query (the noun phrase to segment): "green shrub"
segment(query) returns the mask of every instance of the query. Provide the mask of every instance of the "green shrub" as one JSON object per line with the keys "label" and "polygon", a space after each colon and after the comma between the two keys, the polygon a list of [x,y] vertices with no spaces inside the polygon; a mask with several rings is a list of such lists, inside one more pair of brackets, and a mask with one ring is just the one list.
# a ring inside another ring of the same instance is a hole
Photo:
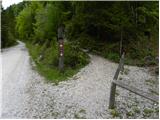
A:
{"label": "green shrub", "polygon": [[86,49],[91,50],[95,49],[93,48],[96,47],[96,43],[98,43],[94,40],[95,39],[90,36],[84,33],[81,33],[77,38],[76,40],[79,44],[80,47]]}
{"label": "green shrub", "polygon": [[105,56],[105,58],[109,59],[116,62],[119,62],[120,56],[119,58],[119,54],[115,53],[106,53]]}
{"label": "green shrub", "polygon": [[115,109],[111,109],[110,114],[111,114],[113,118],[121,116],[120,115],[120,113]]}
{"label": "green shrub", "polygon": [[78,46],[73,46],[70,44],[66,43],[64,49],[64,62],[66,67],[75,68],[79,66],[82,66],[88,63],[89,61],[88,62],[88,57],[85,53],[80,50]]}

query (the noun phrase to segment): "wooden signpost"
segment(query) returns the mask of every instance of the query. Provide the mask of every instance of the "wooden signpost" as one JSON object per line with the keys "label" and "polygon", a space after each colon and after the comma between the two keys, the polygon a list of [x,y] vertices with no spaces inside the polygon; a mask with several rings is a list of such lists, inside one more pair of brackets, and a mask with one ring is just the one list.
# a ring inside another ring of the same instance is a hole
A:
{"label": "wooden signpost", "polygon": [[58,29],[58,36],[59,50],[59,70],[62,72],[64,69],[64,25],[61,25]]}

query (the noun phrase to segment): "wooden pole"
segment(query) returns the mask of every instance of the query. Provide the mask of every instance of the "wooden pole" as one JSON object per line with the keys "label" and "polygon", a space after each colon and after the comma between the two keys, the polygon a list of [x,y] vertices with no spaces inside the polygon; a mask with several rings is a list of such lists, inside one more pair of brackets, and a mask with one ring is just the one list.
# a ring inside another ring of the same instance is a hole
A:
{"label": "wooden pole", "polygon": [[62,24],[58,29],[58,35],[59,49],[59,69],[62,73],[64,70],[64,27]]}
{"label": "wooden pole", "polygon": [[117,85],[112,82],[111,87],[110,94],[109,105],[109,109],[113,109],[114,108],[115,100],[116,86]]}
{"label": "wooden pole", "polygon": [[122,52],[123,44],[123,31],[121,27],[121,32],[120,39],[121,37],[120,42],[120,55],[121,57],[123,50]]}
{"label": "wooden pole", "polygon": [[61,39],[59,41],[59,70],[62,71],[64,70],[64,41],[65,40]]}
{"label": "wooden pole", "polygon": [[[113,109],[115,104],[115,97],[116,89],[116,85],[113,81],[111,84],[110,96],[109,101],[109,109]],[[120,62],[117,69],[115,74],[113,80],[114,81],[118,79],[119,72],[122,70],[123,70],[124,62],[124,53],[123,53],[120,59]]]}

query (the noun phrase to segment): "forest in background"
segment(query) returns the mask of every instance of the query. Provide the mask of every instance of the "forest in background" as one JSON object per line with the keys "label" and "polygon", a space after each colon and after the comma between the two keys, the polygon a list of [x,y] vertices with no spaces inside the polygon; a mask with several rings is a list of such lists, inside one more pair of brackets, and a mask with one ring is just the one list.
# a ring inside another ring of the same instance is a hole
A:
{"label": "forest in background", "polygon": [[[67,41],[65,44],[65,53],[64,51],[65,59],[66,71],[70,70],[66,74],[69,76],[76,72],[72,71],[72,69],[80,68],[85,65],[89,62],[89,58],[81,49],[81,48],[89,50],[89,52],[97,54],[113,61],[118,62],[122,51],[125,51],[126,55],[126,64],[144,66],[145,63],[144,58],[147,56],[155,57],[158,56],[159,28],[159,5],[158,1],[120,1],[113,1],[107,2],[103,1],[99,2],[93,1],[80,1],[82,2],[74,1],[29,1],[26,2],[22,2],[16,5],[12,5],[5,10],[3,8],[1,13],[2,17],[1,22],[2,33],[1,44],[2,48],[8,47],[16,44],[16,40],[21,40],[26,43],[32,57],[39,67],[40,71],[45,75],[47,72],[47,78],[53,79],[53,73],[57,72],[58,57],[57,34],[57,29],[59,25],[64,24],[65,26],[65,40]],[[151,64],[155,65],[154,60]],[[57,73],[55,76],[60,73]],[[53,70],[50,72],[48,71]]]}

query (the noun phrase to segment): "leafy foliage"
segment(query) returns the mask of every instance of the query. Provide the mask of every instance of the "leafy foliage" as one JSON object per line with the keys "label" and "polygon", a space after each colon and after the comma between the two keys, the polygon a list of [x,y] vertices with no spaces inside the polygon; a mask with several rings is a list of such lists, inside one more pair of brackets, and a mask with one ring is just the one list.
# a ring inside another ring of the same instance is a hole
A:
{"label": "leafy foliage", "polygon": [[2,30],[1,28],[2,37],[1,38],[2,42],[1,46],[2,44],[2,48],[11,46],[12,45],[16,44],[15,37],[15,28],[14,30],[15,26],[15,22],[14,17],[15,19],[14,11],[12,7],[10,7],[6,10],[5,11],[2,7],[2,15],[1,13],[2,17],[1,22],[2,22],[1,26]]}
{"label": "leafy foliage", "polygon": [[[65,24],[65,39],[75,45],[79,48],[83,48],[88,49],[92,52],[96,53],[117,62],[119,58],[118,55],[121,48],[125,51],[128,59],[128,63],[133,64],[136,60],[136,63],[141,62],[145,56],[154,56],[154,57],[158,55],[158,27],[159,7],[158,1],[118,1],[109,1],[111,2],[101,1],[102,2],[94,1],[91,2],[85,1],[26,1],[12,6],[5,10],[2,10],[2,46],[7,46],[14,43],[15,39],[16,38],[36,44],[43,46],[44,42],[48,48],[52,49],[52,41],[56,42],[57,33],[57,29],[60,24]],[[75,51],[72,56],[73,60],[71,60],[73,64],[79,64],[74,62],[74,57],[77,59],[79,53]],[[66,53],[75,48],[68,48],[66,45]],[[66,64],[70,64],[67,60]],[[8,21],[12,19],[14,21]]]}

